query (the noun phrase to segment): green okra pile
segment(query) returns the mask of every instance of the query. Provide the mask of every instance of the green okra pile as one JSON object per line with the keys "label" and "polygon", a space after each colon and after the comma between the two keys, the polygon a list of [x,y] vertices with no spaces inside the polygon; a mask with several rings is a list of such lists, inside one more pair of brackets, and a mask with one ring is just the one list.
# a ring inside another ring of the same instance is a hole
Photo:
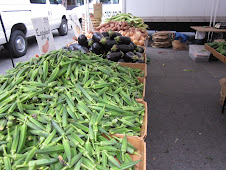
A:
{"label": "green okra pile", "polygon": [[132,167],[140,161],[133,162],[128,154],[136,154],[136,150],[127,140],[126,135],[124,139],[108,136],[112,134],[118,133],[130,135],[139,135],[143,120],[144,112],[144,106],[136,101],[136,98],[140,97],[142,93],[142,86],[135,77],[143,76],[140,71],[120,66],[116,63],[103,59],[96,55],[92,54],[84,54],[78,51],[73,51],[57,50],[24,63],[18,63],[16,67],[8,71],[6,75],[0,75],[0,169],[55,169],[127,169]]}

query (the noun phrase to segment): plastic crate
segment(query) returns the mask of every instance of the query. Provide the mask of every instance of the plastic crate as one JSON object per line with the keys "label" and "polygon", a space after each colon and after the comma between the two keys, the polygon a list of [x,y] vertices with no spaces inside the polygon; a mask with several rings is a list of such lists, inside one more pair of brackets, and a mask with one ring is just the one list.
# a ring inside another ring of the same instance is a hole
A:
{"label": "plastic crate", "polygon": [[210,53],[210,52],[206,50],[204,45],[189,45],[189,55],[192,60],[196,62],[207,62],[209,61]]}

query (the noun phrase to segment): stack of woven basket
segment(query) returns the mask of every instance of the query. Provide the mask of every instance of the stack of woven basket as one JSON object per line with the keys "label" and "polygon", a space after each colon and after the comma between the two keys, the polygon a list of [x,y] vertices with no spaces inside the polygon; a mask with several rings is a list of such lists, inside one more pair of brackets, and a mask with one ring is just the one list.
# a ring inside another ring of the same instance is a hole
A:
{"label": "stack of woven basket", "polygon": [[[101,21],[101,18],[93,18],[95,17],[91,14],[89,15],[90,19],[90,20],[92,24],[92,28],[94,28],[100,25]],[[82,18],[82,28],[84,34],[85,32],[85,23],[86,19],[85,21],[85,15],[83,15]],[[89,30],[87,31],[91,31],[91,27],[87,29]]]}
{"label": "stack of woven basket", "polygon": [[[89,15],[90,21],[88,18],[88,22],[91,23],[88,25],[92,25],[88,28],[88,31],[92,31],[92,29],[100,25],[102,17],[102,3],[98,3],[100,4],[93,4],[94,14],[90,13]],[[82,28],[84,34],[85,32],[85,15],[83,15],[82,18]]]}
{"label": "stack of woven basket", "polygon": [[152,36],[153,43],[151,45],[152,47],[159,48],[163,48],[170,47],[172,44],[172,40],[171,36],[172,32],[168,31],[161,31],[154,33]]}

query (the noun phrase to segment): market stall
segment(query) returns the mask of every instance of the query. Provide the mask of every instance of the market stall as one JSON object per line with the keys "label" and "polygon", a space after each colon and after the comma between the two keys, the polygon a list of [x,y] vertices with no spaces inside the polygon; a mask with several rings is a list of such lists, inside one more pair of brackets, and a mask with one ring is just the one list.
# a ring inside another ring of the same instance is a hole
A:
{"label": "market stall", "polygon": [[[109,30],[104,28],[102,24],[96,28],[94,32],[79,35],[76,40],[62,48],[33,58],[28,62],[18,63],[15,68],[8,71],[6,75],[1,75],[0,80],[0,167],[7,169],[27,168],[32,169],[44,168],[49,169],[128,169],[134,167],[138,170],[146,170],[146,144],[144,140],[147,135],[148,114],[147,104],[144,100],[147,71],[145,45],[148,38],[146,27],[141,19],[128,14],[123,14],[109,20]],[[129,18],[132,22],[127,22]],[[117,29],[110,27],[116,27],[117,23]],[[112,21],[115,19],[120,21]]]}
{"label": "market stall", "polygon": [[209,52],[213,54],[213,56],[214,56],[224,63],[226,63],[226,42],[224,41],[225,42],[220,42],[206,43],[205,45],[205,49],[209,51]]}

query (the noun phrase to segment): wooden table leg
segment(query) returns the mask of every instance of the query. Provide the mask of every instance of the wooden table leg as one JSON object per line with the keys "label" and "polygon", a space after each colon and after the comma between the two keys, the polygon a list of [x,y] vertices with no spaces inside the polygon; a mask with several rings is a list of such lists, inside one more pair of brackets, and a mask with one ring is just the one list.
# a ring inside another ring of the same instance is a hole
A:
{"label": "wooden table leg", "polygon": [[224,113],[224,109],[226,105],[226,98],[225,96],[224,101],[222,108],[222,112],[221,110],[222,114]]}

